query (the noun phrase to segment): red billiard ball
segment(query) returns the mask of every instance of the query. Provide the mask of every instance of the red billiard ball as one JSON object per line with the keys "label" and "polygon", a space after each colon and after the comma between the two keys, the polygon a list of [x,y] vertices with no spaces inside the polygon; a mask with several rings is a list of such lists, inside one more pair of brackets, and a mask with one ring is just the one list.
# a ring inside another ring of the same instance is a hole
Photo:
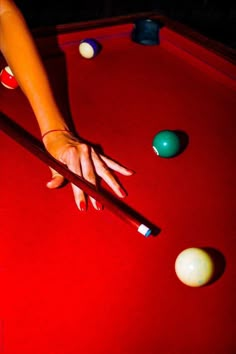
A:
{"label": "red billiard ball", "polygon": [[9,89],[14,89],[18,87],[18,83],[13,74],[9,66],[7,66],[1,71],[0,76],[0,81],[3,86]]}

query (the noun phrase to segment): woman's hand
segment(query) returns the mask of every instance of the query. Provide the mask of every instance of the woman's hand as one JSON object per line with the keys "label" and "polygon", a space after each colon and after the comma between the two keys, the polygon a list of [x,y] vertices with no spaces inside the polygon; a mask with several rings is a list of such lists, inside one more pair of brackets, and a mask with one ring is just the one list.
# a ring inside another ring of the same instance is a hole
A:
{"label": "woman's hand", "polygon": [[[73,172],[82,177],[86,180],[95,185],[97,184],[97,178],[98,176],[106,182],[109,187],[113,190],[116,195],[122,198],[126,196],[126,193],[115,177],[113,171],[126,176],[131,176],[133,172],[114,161],[95,151],[93,147],[76,137],[72,133],[65,131],[55,131],[46,135],[43,139],[44,144],[48,152],[55,158],[66,165]],[[87,208],[86,196],[83,190],[72,184],[73,193],[76,203],[80,211],[85,211]],[[47,184],[48,188],[53,189],[61,186],[64,181],[64,177],[50,167],[52,174],[52,179]],[[91,197],[90,198],[91,202],[95,209],[101,210],[103,206]]]}

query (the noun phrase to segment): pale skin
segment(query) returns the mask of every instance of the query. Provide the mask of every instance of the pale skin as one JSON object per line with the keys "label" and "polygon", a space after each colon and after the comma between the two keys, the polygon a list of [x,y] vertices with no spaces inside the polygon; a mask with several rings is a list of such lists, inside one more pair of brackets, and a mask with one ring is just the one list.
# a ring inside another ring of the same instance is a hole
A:
{"label": "pale skin", "polygon": [[[0,0],[0,49],[31,106],[39,126],[40,131],[42,135],[51,130],[62,130],[46,134],[42,141],[50,154],[58,160],[67,165],[70,170],[79,175],[91,183],[95,185],[98,176],[103,179],[119,198],[123,198],[126,194],[122,186],[115,177],[114,172],[117,172],[125,176],[130,176],[134,173],[113,160],[98,153],[88,144],[70,132],[64,130],[69,130],[68,126],[56,103],[44,66],[39,54],[33,38],[22,14],[13,1],[9,0]],[[73,192],[76,204],[79,210],[84,211],[87,209],[87,198],[83,191],[74,185],[72,185]],[[50,168],[52,175],[51,180],[47,183],[47,187],[51,189],[57,188],[63,184],[65,178]],[[91,197],[90,199],[93,207],[98,210],[102,210],[102,205]]]}

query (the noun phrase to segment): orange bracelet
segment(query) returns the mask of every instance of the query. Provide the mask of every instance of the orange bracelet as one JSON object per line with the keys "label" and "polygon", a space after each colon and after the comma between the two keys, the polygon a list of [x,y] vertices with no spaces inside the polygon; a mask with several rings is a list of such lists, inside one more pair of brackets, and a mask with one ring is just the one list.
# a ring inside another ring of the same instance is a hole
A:
{"label": "orange bracelet", "polygon": [[54,130],[50,130],[46,132],[42,135],[42,141],[44,137],[50,133],[55,132],[60,132],[58,131],[63,132],[71,132],[69,130],[65,129],[52,129]]}

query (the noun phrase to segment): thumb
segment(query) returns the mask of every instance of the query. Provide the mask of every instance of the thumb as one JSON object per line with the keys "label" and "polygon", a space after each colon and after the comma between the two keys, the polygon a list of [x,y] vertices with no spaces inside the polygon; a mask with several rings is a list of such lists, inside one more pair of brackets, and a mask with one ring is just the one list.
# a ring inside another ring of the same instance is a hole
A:
{"label": "thumb", "polygon": [[56,171],[50,167],[49,168],[50,170],[52,175],[51,180],[48,182],[47,182],[46,186],[50,189],[58,188],[59,187],[63,184],[64,180],[64,177],[61,175]]}

